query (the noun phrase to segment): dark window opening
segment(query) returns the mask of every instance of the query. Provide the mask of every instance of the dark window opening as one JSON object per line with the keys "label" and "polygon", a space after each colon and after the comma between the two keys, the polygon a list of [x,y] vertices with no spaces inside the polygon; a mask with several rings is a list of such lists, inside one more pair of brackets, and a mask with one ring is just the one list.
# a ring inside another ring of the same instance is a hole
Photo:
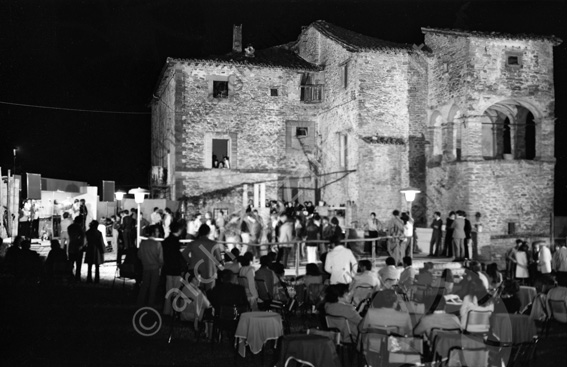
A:
{"label": "dark window opening", "polygon": [[342,75],[343,83],[343,88],[345,88],[345,90],[348,86],[348,63],[345,63],[343,66],[343,71],[342,69],[343,77]]}
{"label": "dark window opening", "polygon": [[271,88],[270,91],[270,96],[278,96],[278,89],[274,88]]}
{"label": "dark window opening", "polygon": [[512,153],[511,134],[510,121],[507,117],[504,121],[503,126],[503,154],[510,154]]}
{"label": "dark window opening", "polygon": [[224,157],[228,157],[229,141],[228,139],[213,139],[212,144],[212,149],[213,153],[212,158],[212,167],[215,168],[231,168],[226,166]]}
{"label": "dark window opening", "polygon": [[306,137],[308,134],[308,128],[306,127],[297,127],[296,130],[296,136],[299,137]]}
{"label": "dark window opening", "polygon": [[533,113],[529,112],[526,118],[525,135],[525,159],[532,160],[535,158],[536,152],[536,140],[535,138],[536,134],[536,130],[534,118]]}
{"label": "dark window opening", "polygon": [[216,98],[228,98],[228,81],[213,81],[213,97]]}
{"label": "dark window opening", "polygon": [[508,56],[508,65],[519,65],[519,57],[517,56]]}

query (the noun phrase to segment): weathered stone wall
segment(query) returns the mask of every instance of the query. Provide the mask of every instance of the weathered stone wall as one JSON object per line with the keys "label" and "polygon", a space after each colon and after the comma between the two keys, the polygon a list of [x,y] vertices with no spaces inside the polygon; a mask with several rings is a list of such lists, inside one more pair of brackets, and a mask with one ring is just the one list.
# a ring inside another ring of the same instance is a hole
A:
{"label": "weathered stone wall", "polygon": [[516,223],[517,234],[546,234],[550,227],[550,214],[553,210],[554,180],[554,163],[520,160],[515,161],[497,160],[490,161],[466,162],[451,163],[428,169],[427,183],[428,189],[428,196],[435,204],[427,209],[430,214],[434,211],[439,210],[445,215],[451,210],[465,210],[471,219],[477,211],[481,213],[485,231],[494,234],[507,234],[509,221]]}
{"label": "weathered stone wall", "polygon": [[[309,61],[325,66],[325,83],[324,102],[319,106],[319,154],[321,165],[321,199],[332,205],[344,204],[348,201],[358,202],[358,172],[348,172],[358,168],[358,149],[359,143],[356,131],[358,112],[356,98],[358,86],[358,61],[356,55],[348,52],[344,48],[312,28],[308,28],[300,37],[298,43],[300,55]],[[339,134],[347,135],[347,166],[340,166]],[[342,74],[345,62],[347,65],[347,75],[348,81],[345,89]]]}

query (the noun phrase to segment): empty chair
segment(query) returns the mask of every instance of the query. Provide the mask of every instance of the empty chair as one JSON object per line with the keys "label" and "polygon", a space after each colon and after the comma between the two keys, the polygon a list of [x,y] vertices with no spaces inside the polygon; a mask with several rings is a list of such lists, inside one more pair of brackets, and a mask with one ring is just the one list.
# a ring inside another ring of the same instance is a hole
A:
{"label": "empty chair", "polygon": [[488,367],[488,350],[485,348],[468,348],[464,347],[454,346],[449,350],[446,363],[447,367]]}
{"label": "empty chair", "polygon": [[470,310],[467,315],[467,318],[464,331],[467,333],[477,333],[486,334],[490,329],[490,316],[492,315],[492,311],[482,311]]}

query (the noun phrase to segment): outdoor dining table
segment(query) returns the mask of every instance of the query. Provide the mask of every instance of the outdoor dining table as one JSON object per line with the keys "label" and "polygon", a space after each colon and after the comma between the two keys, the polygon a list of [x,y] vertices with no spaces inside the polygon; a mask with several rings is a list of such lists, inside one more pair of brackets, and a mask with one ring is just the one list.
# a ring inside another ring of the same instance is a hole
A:
{"label": "outdoor dining table", "polygon": [[276,367],[284,367],[288,358],[293,357],[299,360],[311,363],[315,366],[336,367],[340,367],[341,365],[336,349],[335,343],[329,338],[321,335],[307,334],[290,334],[282,337],[280,343],[280,357]]}
{"label": "outdoor dining table", "polygon": [[461,347],[470,349],[474,349],[485,348],[485,344],[481,337],[475,337],[466,335],[447,332],[439,332],[437,335],[433,352],[433,356],[438,356],[442,359],[447,358],[449,350],[453,347]]}
{"label": "outdoor dining table", "polygon": [[276,340],[283,335],[283,328],[281,315],[274,312],[269,312],[255,311],[242,313],[235,332],[235,342],[238,343],[238,351],[241,356],[245,358],[246,346],[249,346],[250,350],[253,354],[258,354],[262,349],[266,341],[271,340]]}
{"label": "outdoor dining table", "polygon": [[520,289],[518,295],[519,298],[521,303],[521,306],[520,310],[524,310],[526,306],[533,302],[537,295],[537,291],[535,287],[525,286],[520,286]]}

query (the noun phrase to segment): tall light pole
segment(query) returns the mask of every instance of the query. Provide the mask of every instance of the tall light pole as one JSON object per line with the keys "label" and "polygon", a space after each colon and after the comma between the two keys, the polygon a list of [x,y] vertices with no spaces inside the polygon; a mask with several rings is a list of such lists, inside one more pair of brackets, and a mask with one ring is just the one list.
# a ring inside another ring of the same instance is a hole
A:
{"label": "tall light pole", "polygon": [[13,151],[13,173],[15,176],[16,172],[16,160],[17,148],[14,148]]}
{"label": "tall light pole", "polygon": [[[418,189],[410,187],[400,190],[400,192],[404,195],[405,199],[408,204],[408,212],[410,217],[412,217],[411,210],[413,201],[415,200],[416,194],[422,192]],[[411,238],[410,250],[410,254],[409,256],[413,258],[413,232]]]}
{"label": "tall light pole", "polygon": [[141,188],[135,188],[137,189],[132,189],[127,193],[135,195],[134,196],[134,198],[137,205],[137,238],[136,243],[138,248],[140,244],[140,235],[141,211],[140,206],[144,201],[145,195],[149,194],[149,191]]}

